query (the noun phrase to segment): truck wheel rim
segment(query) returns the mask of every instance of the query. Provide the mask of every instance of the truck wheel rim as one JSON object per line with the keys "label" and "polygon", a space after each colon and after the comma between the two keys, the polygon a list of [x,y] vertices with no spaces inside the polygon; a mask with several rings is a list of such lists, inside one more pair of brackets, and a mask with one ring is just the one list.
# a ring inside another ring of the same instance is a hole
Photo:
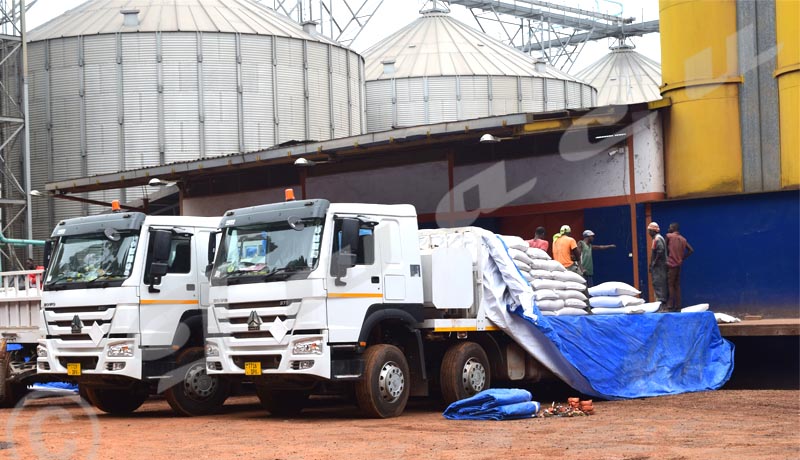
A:
{"label": "truck wheel rim", "polygon": [[486,383],[486,369],[476,358],[469,358],[465,364],[462,373],[462,383],[467,393],[472,394],[477,393],[483,390]]}
{"label": "truck wheel rim", "polygon": [[203,365],[194,365],[187,371],[184,382],[184,387],[187,393],[191,398],[199,400],[209,398],[216,390],[216,380],[207,374]]}
{"label": "truck wheel rim", "polygon": [[405,381],[403,371],[396,363],[389,361],[383,365],[380,372],[378,384],[381,397],[385,402],[393,403],[398,400],[404,391]]}

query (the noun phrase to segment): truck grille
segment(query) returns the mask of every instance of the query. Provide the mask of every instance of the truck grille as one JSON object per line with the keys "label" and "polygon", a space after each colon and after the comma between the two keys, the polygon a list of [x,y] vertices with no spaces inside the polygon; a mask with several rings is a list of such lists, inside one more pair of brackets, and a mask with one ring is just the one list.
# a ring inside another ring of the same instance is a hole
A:
{"label": "truck grille", "polygon": [[271,338],[274,336],[268,331],[248,331],[246,332],[236,332],[232,334],[233,337],[239,339],[263,338]]}
{"label": "truck grille", "polygon": [[67,363],[80,363],[82,370],[95,370],[98,362],[98,357],[89,357],[83,356],[81,357],[59,357],[59,362],[63,367],[67,367]]}
{"label": "truck grille", "polygon": [[232,358],[235,365],[241,369],[245,369],[245,362],[260,362],[262,370],[269,369],[276,369],[280,366],[281,357],[278,355],[257,355],[253,356],[233,356]]}
{"label": "truck grille", "polygon": [[301,299],[286,299],[284,300],[279,300],[264,302],[246,302],[240,303],[220,304],[216,304],[215,306],[230,310],[243,309],[251,309],[285,307],[297,302],[301,302]]}
{"label": "truck grille", "polygon": [[[273,315],[271,316],[260,316],[261,321],[268,324],[273,323],[277,317],[284,322],[287,320],[287,316],[283,315]],[[249,320],[249,316],[245,317],[231,318],[229,320],[230,324],[247,324]]]}
{"label": "truck grille", "polygon": [[67,307],[49,307],[44,310],[52,312],[56,314],[73,313],[86,313],[103,312],[116,307],[113,305],[98,305],[96,306],[89,306]]}

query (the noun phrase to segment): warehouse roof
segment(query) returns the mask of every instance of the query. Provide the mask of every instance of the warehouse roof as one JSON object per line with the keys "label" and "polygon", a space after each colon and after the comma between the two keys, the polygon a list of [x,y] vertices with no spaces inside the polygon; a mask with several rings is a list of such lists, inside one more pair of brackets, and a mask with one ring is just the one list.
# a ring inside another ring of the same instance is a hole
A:
{"label": "warehouse roof", "polygon": [[123,32],[175,32],[179,31],[198,32],[221,32],[278,36],[321,41],[329,41],[319,35],[306,33],[300,25],[253,0],[89,0],[75,8],[30,31],[28,35],[30,41],[85,35],[112,34]]}
{"label": "warehouse roof", "polygon": [[576,74],[577,77],[592,85],[598,90],[597,105],[628,104],[652,101],[660,99],[661,67],[659,63],[635,51],[631,45],[623,45],[611,49],[610,53]]}
{"label": "warehouse roof", "polygon": [[[495,76],[533,76],[575,81],[571,76],[543,63],[538,66],[533,58],[451,17],[446,9],[434,8],[422,12],[421,17],[364,51],[366,80],[415,77],[488,75]],[[393,72],[385,74],[385,64],[393,64]]]}

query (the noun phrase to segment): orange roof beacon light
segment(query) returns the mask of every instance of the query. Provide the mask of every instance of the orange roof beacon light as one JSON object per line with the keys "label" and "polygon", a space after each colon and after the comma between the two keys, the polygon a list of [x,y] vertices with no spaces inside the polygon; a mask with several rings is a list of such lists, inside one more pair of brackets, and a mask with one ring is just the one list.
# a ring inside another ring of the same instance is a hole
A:
{"label": "orange roof beacon light", "polygon": [[120,212],[121,210],[120,204],[119,200],[112,200],[111,205],[112,212]]}
{"label": "orange roof beacon light", "polygon": [[288,188],[286,189],[285,190],[285,201],[295,201],[295,196],[294,192],[292,188]]}

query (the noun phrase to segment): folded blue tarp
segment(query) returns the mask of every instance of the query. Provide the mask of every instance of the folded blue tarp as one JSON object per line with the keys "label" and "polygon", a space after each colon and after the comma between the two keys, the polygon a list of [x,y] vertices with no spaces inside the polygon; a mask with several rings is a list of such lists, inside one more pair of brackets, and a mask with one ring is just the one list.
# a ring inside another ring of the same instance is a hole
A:
{"label": "folded blue tarp", "polygon": [[532,397],[528,391],[519,389],[487,389],[469,398],[454,402],[443,413],[444,417],[451,420],[506,420],[533,417],[539,410],[540,406],[538,402],[531,401]]}

